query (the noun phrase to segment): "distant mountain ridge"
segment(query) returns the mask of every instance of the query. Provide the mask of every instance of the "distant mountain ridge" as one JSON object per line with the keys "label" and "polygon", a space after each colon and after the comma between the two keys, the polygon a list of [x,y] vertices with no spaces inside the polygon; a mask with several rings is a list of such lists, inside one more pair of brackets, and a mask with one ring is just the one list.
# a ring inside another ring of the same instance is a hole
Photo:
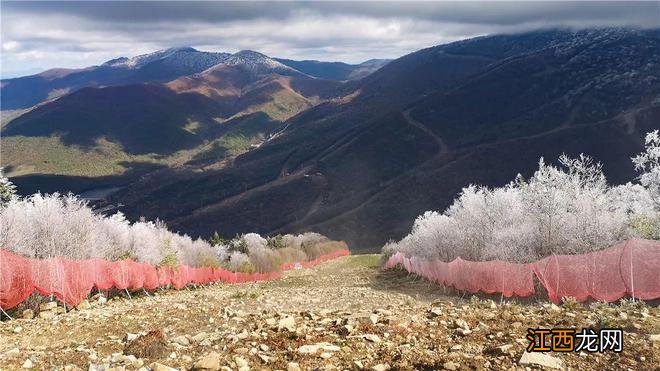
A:
{"label": "distant mountain ridge", "polygon": [[99,66],[94,66],[82,69],[59,69],[49,70],[37,75],[2,80],[1,96],[2,110],[28,108],[45,101],[50,100],[84,87],[97,87],[122,85],[149,82],[165,82],[181,76],[200,72],[223,61],[228,57],[228,53],[214,53],[198,51],[192,48],[174,48],[130,58],[120,58],[109,61]]}
{"label": "distant mountain ridge", "polygon": [[193,70],[203,69],[222,62],[232,55],[229,53],[202,52],[190,47],[175,47],[129,58],[123,57],[104,62],[102,66],[131,68],[138,69],[143,67],[150,63],[158,61],[165,61],[173,65],[190,68]]}
{"label": "distant mountain ridge", "polygon": [[349,64],[341,62],[325,62],[314,60],[307,60],[297,61],[288,59],[274,58],[279,62],[309,75],[321,78],[340,81],[345,80],[356,80],[364,77],[374,72],[392,60],[386,59],[372,59],[359,64]]}
{"label": "distant mountain ridge", "polygon": [[[35,75],[1,80],[0,88],[2,110],[25,109],[46,101],[51,100],[84,87],[95,87],[112,86],[142,83],[162,83],[186,76],[197,74],[220,64],[231,65],[240,65],[244,68],[256,68],[266,62],[271,64],[267,69],[279,69],[278,73],[291,74],[300,67],[300,72],[313,77],[335,80],[353,79],[363,77],[381,67],[385,62],[363,65],[346,65],[342,74],[325,74],[321,72],[325,68],[317,69],[304,68],[308,63],[289,60],[273,59],[257,52],[246,50],[233,53],[199,51],[191,47],[175,47],[137,56],[131,58],[121,57],[110,60],[100,65],[79,69],[51,69]],[[314,61],[322,66],[326,66],[327,62]]]}
{"label": "distant mountain ridge", "polygon": [[[2,129],[4,163],[10,176],[22,175],[49,176],[111,175],[140,168],[159,166],[218,166],[257,145],[280,128],[283,121],[333,96],[340,82],[312,77],[278,62],[264,54],[247,50],[231,54],[201,54],[192,48],[174,48],[128,59],[124,58],[108,61],[103,68],[140,73],[165,65],[195,72],[162,83],[150,82],[101,87],[84,87],[40,105],[10,120]],[[100,154],[102,161],[78,166],[80,152]],[[58,188],[39,188],[45,192]]]}

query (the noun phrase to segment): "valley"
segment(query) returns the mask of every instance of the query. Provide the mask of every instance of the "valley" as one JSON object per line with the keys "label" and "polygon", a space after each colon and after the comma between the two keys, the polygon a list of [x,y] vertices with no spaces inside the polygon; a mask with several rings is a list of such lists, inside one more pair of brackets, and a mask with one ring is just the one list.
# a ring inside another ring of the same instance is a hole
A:
{"label": "valley", "polygon": [[101,186],[123,187],[108,201],[124,205],[122,210],[132,220],[142,217],[163,219],[175,230],[206,238],[217,229],[228,237],[254,230],[265,235],[313,230],[348,242],[351,247],[373,252],[389,239],[402,237],[423,210],[444,210],[467,184],[503,185],[519,173],[529,177],[540,157],[555,159],[561,154],[586,153],[605,164],[604,172],[614,184],[626,183],[636,175],[628,159],[641,150],[643,134],[659,128],[660,101],[659,60],[660,39],[657,30],[608,29],[546,30],[475,38],[424,49],[392,61],[364,64],[379,67],[353,80],[364,65],[346,65],[272,58],[253,51],[211,54],[183,48],[112,62],[102,68],[131,68],[133,75],[165,65],[205,69],[192,73],[177,67],[179,76],[165,81],[155,78],[138,84],[81,88],[14,118],[3,127],[3,165],[21,192],[84,191]]}

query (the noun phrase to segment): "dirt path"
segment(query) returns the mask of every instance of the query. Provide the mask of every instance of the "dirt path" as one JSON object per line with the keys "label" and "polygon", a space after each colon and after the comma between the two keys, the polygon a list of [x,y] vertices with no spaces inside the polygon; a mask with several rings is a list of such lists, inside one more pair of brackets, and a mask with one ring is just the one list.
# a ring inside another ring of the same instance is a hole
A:
{"label": "dirt path", "polygon": [[[441,288],[398,272],[380,272],[377,254],[341,258],[310,269],[289,271],[282,280],[252,284],[226,285],[219,284],[193,290],[161,291],[152,297],[116,298],[103,305],[93,300],[91,309],[70,312],[51,319],[16,320],[0,322],[0,370],[18,370],[29,359],[35,369],[69,368],[94,369],[139,369],[155,362],[172,367],[189,369],[205,356],[210,370],[226,366],[233,370],[262,369],[296,369],[294,362],[302,369],[388,369],[499,369],[520,366],[519,361],[526,345],[525,335],[527,327],[582,327],[600,325],[623,327],[626,332],[623,353],[590,354],[582,356],[574,353],[551,355],[573,369],[610,368],[653,369],[660,359],[660,342],[650,335],[660,333],[660,310],[639,305],[589,307],[580,305],[551,308],[548,304],[499,304],[489,301],[447,296]],[[143,334],[153,330],[160,330],[147,339],[133,340],[134,334]]]}
{"label": "dirt path", "polygon": [[409,110],[403,111],[403,116],[406,121],[411,125],[421,130],[432,138],[438,144],[439,148],[439,153],[435,156],[441,156],[446,155],[449,151],[449,149],[445,142],[431,130],[423,124],[415,119],[410,115],[411,109],[407,109]]}

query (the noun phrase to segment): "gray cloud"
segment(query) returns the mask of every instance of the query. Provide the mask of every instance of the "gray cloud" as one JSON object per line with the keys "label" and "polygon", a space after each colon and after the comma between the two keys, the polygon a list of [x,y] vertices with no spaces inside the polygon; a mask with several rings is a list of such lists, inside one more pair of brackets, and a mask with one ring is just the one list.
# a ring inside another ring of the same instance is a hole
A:
{"label": "gray cloud", "polygon": [[204,50],[229,51],[252,49],[281,57],[359,62],[370,58],[397,57],[421,48],[469,37],[493,33],[514,32],[543,27],[570,27],[615,26],[660,27],[660,2],[404,2],[76,2],[0,2],[2,9],[2,77],[53,67],[80,67],[99,63],[120,56],[130,56],[172,46],[190,45]]}

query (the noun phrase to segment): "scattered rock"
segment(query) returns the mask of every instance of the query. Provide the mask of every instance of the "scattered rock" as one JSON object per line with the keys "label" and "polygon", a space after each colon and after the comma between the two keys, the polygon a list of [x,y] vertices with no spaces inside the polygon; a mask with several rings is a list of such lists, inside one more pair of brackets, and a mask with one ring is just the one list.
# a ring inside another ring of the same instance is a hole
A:
{"label": "scattered rock", "polygon": [[442,315],[442,309],[438,307],[432,307],[429,311],[430,317],[437,317]]}
{"label": "scattered rock", "polygon": [[653,334],[649,336],[649,340],[653,342],[660,342],[660,334]]}
{"label": "scattered rock", "polygon": [[271,358],[263,354],[259,354],[258,357],[265,363],[269,363],[271,359]]}
{"label": "scattered rock", "polygon": [[291,362],[287,364],[287,371],[301,371],[301,369],[298,363],[292,362]]}
{"label": "scattered rock", "polygon": [[458,328],[466,330],[470,330],[470,328],[466,321],[462,319],[457,319],[453,321],[455,328]]}
{"label": "scattered rock", "polygon": [[248,363],[244,358],[236,356],[235,358],[234,356],[234,360],[236,364],[239,368],[246,367],[248,367]]}
{"label": "scattered rock", "polygon": [[190,341],[185,335],[181,335],[172,339],[172,342],[182,346],[188,346],[190,345]]}
{"label": "scattered rock", "polygon": [[298,348],[298,352],[302,354],[312,354],[317,352],[319,348],[315,345],[303,345]]}
{"label": "scattered rock", "polygon": [[525,351],[519,361],[519,365],[536,365],[556,369],[560,369],[564,368],[563,361],[558,358],[542,353],[535,352],[531,353]]}
{"label": "scattered rock", "polygon": [[489,354],[502,355],[507,355],[512,350],[513,346],[512,344],[504,344],[506,345],[499,346],[492,348],[491,348],[487,351]]}
{"label": "scattered rock", "polygon": [[80,302],[76,308],[76,309],[81,310],[87,310],[91,309],[91,306],[88,300],[83,300],[81,303]]}
{"label": "scattered rock", "polygon": [[331,352],[336,352],[341,350],[341,348],[337,346],[327,343],[319,343],[315,344],[311,344],[300,346],[297,351],[302,354],[314,354],[320,349]]}
{"label": "scattered rock", "polygon": [[193,369],[196,370],[210,370],[214,371],[216,370],[220,370],[220,355],[216,352],[212,352],[207,355],[201,358],[194,364]]}
{"label": "scattered rock", "polygon": [[39,314],[39,318],[44,319],[53,319],[56,315],[57,314],[53,311],[40,311]]}
{"label": "scattered rock", "polygon": [[17,357],[21,354],[19,348],[14,348],[4,353],[4,356],[7,358],[13,358]]}
{"label": "scattered rock", "polygon": [[364,339],[365,339],[371,342],[375,343],[379,343],[381,340],[379,336],[374,334],[365,334],[367,335],[363,335]]}
{"label": "scattered rock", "polygon": [[22,313],[21,318],[26,319],[32,319],[34,318],[34,314],[33,310],[29,309],[25,309]]}
{"label": "scattered rock", "polygon": [[339,328],[338,333],[342,336],[346,336],[350,335],[353,331],[353,326],[346,324],[348,325],[344,325]]}
{"label": "scattered rock", "polygon": [[149,365],[152,371],[177,371],[176,369],[163,364],[156,362],[154,362]]}
{"label": "scattered rock", "polygon": [[390,369],[390,366],[387,364],[378,364],[374,366],[373,365],[372,370],[375,371],[385,371]]}
{"label": "scattered rock", "polygon": [[460,335],[465,336],[469,335],[473,332],[471,330],[462,328],[458,328],[457,330],[456,328],[456,333]]}
{"label": "scattered rock", "polygon": [[50,301],[52,302],[41,303],[39,307],[41,313],[43,311],[48,311],[55,310],[57,307],[57,302],[55,301]]}
{"label": "scattered rock", "polygon": [[296,329],[295,324],[295,320],[292,316],[288,316],[279,320],[278,325],[278,330],[282,330],[285,329],[289,331],[290,332],[295,332]]}
{"label": "scattered rock", "polygon": [[443,365],[443,367],[445,370],[449,370],[454,371],[459,369],[460,365],[460,364],[450,361],[449,362],[445,362]]}
{"label": "scattered rock", "polygon": [[163,358],[168,352],[168,343],[162,330],[153,330],[142,336],[140,336],[133,340],[127,343],[124,349],[124,354],[131,355],[131,354],[139,358]]}
{"label": "scattered rock", "polygon": [[192,340],[196,343],[200,343],[208,338],[208,335],[204,332],[202,332],[192,337]]}
{"label": "scattered rock", "polygon": [[22,368],[26,369],[30,369],[34,367],[34,365],[32,361],[30,359],[26,359],[22,366]]}

